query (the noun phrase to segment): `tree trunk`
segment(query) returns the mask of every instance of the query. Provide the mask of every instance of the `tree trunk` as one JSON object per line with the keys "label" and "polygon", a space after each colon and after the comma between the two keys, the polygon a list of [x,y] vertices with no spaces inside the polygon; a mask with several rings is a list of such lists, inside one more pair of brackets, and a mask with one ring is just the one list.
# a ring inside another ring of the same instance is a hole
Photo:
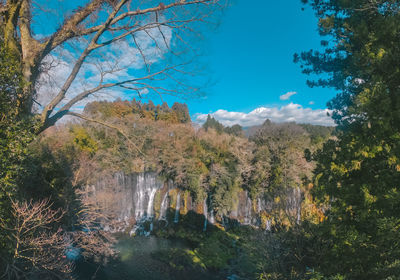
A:
{"label": "tree trunk", "polygon": [[4,45],[12,51],[14,55],[20,55],[20,50],[18,42],[15,37],[17,31],[17,27],[19,16],[21,5],[21,1],[9,0],[6,5],[7,5],[7,9],[4,11],[3,18],[4,19],[2,24],[3,26]]}
{"label": "tree trunk", "polygon": [[20,33],[20,39],[22,58],[22,74],[24,79],[23,94],[23,98],[21,106],[21,112],[27,114],[31,114],[32,112],[34,93],[35,95],[35,83],[38,77],[39,73],[40,62],[42,59],[42,55],[44,46],[32,37],[31,28],[31,4],[29,0],[22,0],[20,11],[19,22],[18,24]]}

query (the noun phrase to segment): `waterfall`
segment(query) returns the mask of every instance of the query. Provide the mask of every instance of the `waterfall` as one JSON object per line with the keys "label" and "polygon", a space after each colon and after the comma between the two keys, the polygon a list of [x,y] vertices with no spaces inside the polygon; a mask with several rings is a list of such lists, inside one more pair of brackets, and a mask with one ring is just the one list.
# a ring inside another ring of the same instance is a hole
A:
{"label": "waterfall", "polygon": [[252,212],[251,214],[252,203],[250,197],[249,198],[248,196],[247,201],[245,208],[245,211],[244,224],[247,225],[251,224],[252,214],[251,216]]}
{"label": "waterfall", "polygon": [[297,224],[300,224],[301,220],[301,208],[299,205],[297,213],[297,222],[296,220]]}
{"label": "waterfall", "polygon": [[[161,195],[160,200],[158,221],[172,222],[166,220],[169,218],[175,223],[179,222],[184,193],[174,186],[172,181],[164,182],[158,179],[157,174],[153,172],[137,173],[127,175],[120,171],[113,176],[104,178],[98,181],[94,186],[87,185],[88,195],[100,200],[105,197],[109,199],[105,201],[107,208],[105,214],[116,215],[112,222],[102,223],[103,229],[113,232],[121,232],[126,231],[135,234],[149,235],[153,229],[158,223],[153,224],[155,217],[155,209],[154,205],[157,192]],[[248,225],[259,226],[265,222],[264,226],[266,231],[270,231],[273,227],[273,220],[262,221],[262,215],[263,211],[270,213],[275,204],[262,196],[252,201],[247,191],[241,190],[235,198],[230,215],[225,218],[235,219],[244,225]],[[298,186],[287,190],[285,203],[287,214],[290,215],[292,223],[301,223],[302,213],[301,214],[302,191]],[[203,231],[206,231],[209,224],[219,223],[219,219],[224,217],[218,216],[218,222],[216,219],[211,196],[209,196],[203,200],[203,212],[204,220]],[[176,198],[175,213],[172,217],[167,217],[169,208],[171,201],[170,193],[166,189],[174,189]],[[194,203],[189,196],[185,209],[196,209],[202,206]],[[227,227],[232,225],[227,222]],[[228,220],[222,220],[223,223]]]}
{"label": "waterfall", "polygon": [[[126,226],[128,226],[132,211],[133,207],[131,196],[127,195],[121,195],[120,200],[122,205],[126,206],[122,208],[121,207],[120,213],[118,216],[118,220],[119,222],[123,222],[125,224],[124,228],[118,230],[124,230]],[[123,186],[127,185],[127,181],[124,174],[121,172],[115,174],[115,180],[117,181],[117,185]]]}
{"label": "waterfall", "polygon": [[142,234],[145,221],[153,222],[154,214],[154,202],[156,193],[162,187],[163,182],[159,180],[156,173],[150,172],[131,174],[127,175],[122,172],[118,172],[112,177],[100,180],[95,184],[95,188],[92,195],[96,198],[97,196],[109,198],[110,202],[107,202],[107,209],[104,210],[106,215],[110,213],[116,216],[114,220],[109,224],[102,225],[104,229],[114,232],[121,232],[129,229],[132,234],[138,231]]}
{"label": "waterfall", "polygon": [[297,206],[297,221],[296,219],[297,224],[300,224],[301,220],[301,191],[299,187],[297,187],[296,190]]}
{"label": "waterfall", "polygon": [[209,217],[209,221],[211,224],[215,224],[215,220],[214,213],[213,204],[211,198],[210,199],[210,206]]}
{"label": "waterfall", "polygon": [[150,220],[153,218],[154,208],[154,201],[155,195],[157,191],[161,186],[161,182],[158,181],[155,174],[151,173],[141,173],[136,176],[136,186],[133,185],[132,187],[136,187],[134,191],[134,201],[133,201],[135,208],[135,218],[137,222],[144,220]]}
{"label": "waterfall", "polygon": [[287,196],[288,196],[286,202],[286,211],[289,216],[294,220],[292,221],[297,223],[295,224],[300,224],[301,220],[301,211],[302,195],[300,187],[296,187],[289,190]]}
{"label": "waterfall", "polygon": [[154,199],[157,189],[155,188],[151,190],[150,194],[149,201],[147,209],[147,216],[148,218],[152,218],[153,216],[154,203]]}
{"label": "waterfall", "polygon": [[167,216],[166,218],[167,213],[168,203],[168,192],[166,192],[163,198],[160,209],[160,213],[159,220],[166,220]]}
{"label": "waterfall", "polygon": [[206,197],[203,203],[203,208],[204,222],[203,231],[206,231],[207,227],[208,217],[207,218],[208,210],[207,203],[207,199]]}
{"label": "waterfall", "polygon": [[180,192],[178,192],[177,196],[176,207],[174,221],[174,223],[178,223],[179,219],[180,207]]}
{"label": "waterfall", "polygon": [[235,206],[234,204],[234,206],[230,213],[230,217],[236,219],[238,218],[239,212],[240,203],[239,200]]}
{"label": "waterfall", "polygon": [[215,224],[215,220],[214,213],[213,209],[211,209],[210,214],[210,222],[211,224]]}
{"label": "waterfall", "polygon": [[137,187],[135,205],[135,216],[136,220],[140,220],[143,217],[144,213],[145,196],[146,192],[146,187],[144,184],[144,174],[139,174],[137,177]]}
{"label": "waterfall", "polygon": [[268,232],[271,231],[271,221],[269,218],[266,222],[266,229],[264,229]]}
{"label": "waterfall", "polygon": [[260,213],[262,209],[261,200],[260,198],[257,198],[257,213]]}

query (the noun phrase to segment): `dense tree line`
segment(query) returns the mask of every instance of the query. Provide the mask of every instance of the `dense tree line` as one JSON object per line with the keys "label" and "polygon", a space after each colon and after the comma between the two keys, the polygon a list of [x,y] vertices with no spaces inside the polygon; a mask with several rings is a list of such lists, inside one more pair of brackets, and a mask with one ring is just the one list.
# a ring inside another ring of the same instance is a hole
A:
{"label": "dense tree line", "polygon": [[170,109],[168,105],[165,101],[160,105],[155,105],[150,99],[147,104],[134,99],[131,101],[125,101],[119,100],[112,102],[103,101],[93,102],[86,105],[84,110],[88,115],[105,119],[114,118],[127,118],[131,115],[137,115],[141,118],[157,121],[160,120],[170,123],[191,123],[191,120],[187,104],[175,102]]}
{"label": "dense tree line", "polygon": [[[142,104],[135,101],[95,102],[88,104],[85,109],[88,115],[93,114],[111,124],[119,127],[123,134],[116,130],[102,125],[89,122],[76,123],[63,128],[64,134],[61,140],[57,135],[60,131],[49,131],[45,141],[56,147],[76,147],[82,155],[76,157],[79,174],[77,180],[83,184],[95,182],[96,178],[93,174],[106,174],[110,176],[116,172],[122,171],[128,174],[134,172],[154,171],[162,175],[167,180],[171,178],[180,189],[189,191],[195,200],[200,203],[208,196],[212,197],[215,210],[218,217],[223,218],[234,205],[237,194],[240,190],[247,190],[255,203],[258,198],[268,197],[272,201],[276,199],[283,202],[289,191],[298,187],[304,189],[311,178],[313,163],[307,162],[304,152],[306,148],[316,151],[331,134],[326,132],[331,130],[324,127],[316,127],[308,132],[300,125],[294,123],[284,124],[273,124],[268,120],[258,128],[252,137],[246,138],[240,126],[226,127],[210,116],[201,129],[195,129],[191,124],[176,120],[176,112],[188,114],[185,103],[178,106],[184,110],[177,111],[177,102],[170,110],[166,104],[154,106],[152,102]],[[171,118],[159,119],[154,118],[153,112],[170,114]],[[280,210],[277,210],[277,221],[282,218]],[[276,203],[277,208],[282,210],[286,206]],[[323,139],[318,143],[312,140],[319,137]],[[134,141],[126,141],[126,136]],[[83,162],[79,164],[80,157]]]}
{"label": "dense tree line", "polygon": [[232,126],[226,126],[226,127],[219,122],[213,117],[210,115],[208,115],[206,120],[204,124],[202,126],[206,131],[210,128],[214,129],[215,130],[219,133],[225,132],[225,133],[237,136],[242,136],[244,135],[242,127],[240,125],[236,124]]}

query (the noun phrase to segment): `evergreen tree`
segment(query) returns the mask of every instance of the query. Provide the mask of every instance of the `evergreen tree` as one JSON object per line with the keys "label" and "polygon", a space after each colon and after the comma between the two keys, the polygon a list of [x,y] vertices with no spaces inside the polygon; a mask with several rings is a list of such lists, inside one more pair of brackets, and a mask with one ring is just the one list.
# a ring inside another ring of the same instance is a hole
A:
{"label": "evergreen tree", "polygon": [[223,130],[227,133],[235,136],[243,136],[243,130],[241,126],[237,124],[234,125],[230,127],[227,127]]}
{"label": "evergreen tree", "polygon": [[167,103],[165,102],[163,102],[161,106],[161,111],[164,112],[170,112],[171,111]]}
{"label": "evergreen tree", "polygon": [[323,40],[324,52],[312,51],[295,56],[295,60],[302,62],[305,74],[327,74],[329,78],[308,82],[312,86],[328,86],[336,89],[340,92],[328,105],[333,111],[333,117],[338,125],[338,139],[328,141],[320,152],[314,156],[319,161],[316,170],[314,194],[329,209],[326,214],[327,218],[321,226],[320,239],[326,250],[319,263],[321,270],[328,275],[342,274],[351,279],[393,279],[400,275],[400,249],[398,242],[400,235],[398,228],[400,224],[400,77],[399,67],[400,63],[400,4],[396,1],[336,1],[330,0],[320,1],[308,1],[315,11],[318,18],[320,34],[334,39],[329,42]]}
{"label": "evergreen tree", "polygon": [[218,133],[222,133],[224,129],[224,126],[213,117],[212,118],[210,114],[208,114],[206,122],[203,124],[203,128],[207,131],[210,128],[215,129]]}
{"label": "evergreen tree", "polygon": [[190,123],[191,121],[191,120],[188,108],[186,104],[185,103],[181,103],[175,102],[171,108],[175,113],[177,116],[179,122],[184,123]]}

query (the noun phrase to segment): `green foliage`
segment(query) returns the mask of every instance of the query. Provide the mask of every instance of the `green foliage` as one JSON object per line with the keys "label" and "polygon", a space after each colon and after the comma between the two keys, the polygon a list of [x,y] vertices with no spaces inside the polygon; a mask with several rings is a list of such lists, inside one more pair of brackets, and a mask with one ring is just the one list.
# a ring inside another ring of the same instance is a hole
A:
{"label": "green foliage", "polygon": [[215,118],[208,114],[206,122],[202,126],[206,131],[211,128],[216,130],[219,134],[223,132],[224,132],[231,135],[238,136],[243,136],[243,130],[241,126],[237,124],[234,125],[230,127],[226,127],[215,119]]}
{"label": "green foliage", "polygon": [[[34,121],[28,116],[21,114],[19,108],[21,102],[20,97],[20,93],[22,85],[20,66],[17,59],[4,47],[0,45],[0,218],[9,222],[10,214],[10,197],[15,198],[19,193],[17,182],[25,168],[23,164],[29,154],[27,147],[30,142],[34,139]],[[0,231],[0,255],[2,249],[8,248],[4,231]]]}
{"label": "green foliage", "polygon": [[282,280],[289,279],[333,279],[337,280],[346,278],[338,276],[326,277],[312,269],[307,267],[307,263],[319,257],[309,253],[316,248],[314,239],[299,227],[288,230],[283,230],[267,233],[251,227],[239,227],[225,231],[211,225],[206,234],[193,227],[194,216],[187,217],[183,216],[182,222],[173,229],[160,229],[156,235],[181,240],[191,245],[189,249],[176,249],[159,252],[153,256],[174,267],[181,270],[190,268],[211,271],[221,279],[226,278],[226,273],[235,274],[241,279],[278,279]]}
{"label": "green foliage", "polygon": [[234,239],[226,233],[222,231],[215,231],[202,242],[199,247],[194,251],[198,253],[200,258],[208,269],[214,270],[226,268],[228,265],[230,260],[233,259],[236,254],[236,251],[234,247]]}
{"label": "green foliage", "polygon": [[284,199],[288,189],[301,187],[305,178],[311,178],[312,170],[314,166],[312,162],[307,162],[304,153],[305,148],[316,149],[316,144],[311,143],[312,135],[304,129],[302,125],[298,125],[294,123],[274,124],[267,119],[262,126],[249,138],[256,143],[252,165],[254,167],[253,172],[250,177],[250,182],[247,187],[250,191],[252,198],[256,198],[258,194],[262,193],[270,197],[274,197],[280,200]]}
{"label": "green foliage", "polygon": [[333,276],[327,277],[318,272],[311,271],[307,273],[306,277],[308,277],[305,279],[314,280],[344,280],[347,279],[343,276],[338,274]]}
{"label": "green foliage", "polygon": [[243,130],[241,126],[237,124],[234,125],[230,127],[225,127],[224,132],[231,135],[238,136],[243,136]]}
{"label": "green foliage", "polygon": [[323,52],[308,52],[294,58],[303,62],[305,73],[327,74],[327,78],[309,84],[334,87],[341,93],[328,104],[333,111],[333,117],[338,125],[337,138],[327,142],[322,149],[313,156],[317,161],[314,194],[327,210],[327,218],[320,226],[319,241],[327,253],[317,262],[323,275],[333,276],[338,273],[350,279],[394,279],[400,275],[400,251],[398,246],[400,217],[399,207],[400,155],[400,100],[399,96],[400,74],[399,68],[400,54],[400,45],[396,43],[400,35],[400,7],[397,1],[309,1],[318,16],[320,33],[333,39],[326,44]]}
{"label": "green foliage", "polygon": [[98,148],[97,144],[94,140],[83,127],[71,127],[72,133],[74,138],[73,141],[81,150],[88,153],[92,155],[96,152]]}
{"label": "green foliage", "polygon": [[20,66],[17,59],[4,47],[0,45],[0,160],[0,185],[5,187],[13,184],[13,181],[18,173],[20,164],[27,153],[26,144],[32,139],[31,126],[34,123],[30,123],[28,116],[23,116],[19,114],[18,108],[20,101],[19,96],[22,86],[22,80]]}
{"label": "green foliage", "polygon": [[[29,147],[29,159],[24,165],[26,170],[20,174],[20,178],[18,182],[20,190],[23,194],[25,199],[32,199],[36,200],[50,198],[54,208],[70,209],[72,201],[75,199],[73,184],[74,173],[76,172],[77,165],[76,161],[79,161],[82,153],[80,149],[73,145],[60,145],[61,140],[47,138],[32,142]],[[67,212],[64,218],[69,219],[75,213]],[[66,227],[71,226],[72,219],[65,223]],[[60,134],[57,136],[68,136],[65,134]]]}
{"label": "green foliage", "polygon": [[311,139],[311,144],[316,146],[320,148],[322,145],[324,143],[331,137],[335,129],[334,127],[329,127],[316,125],[306,124],[299,124],[309,135]]}
{"label": "green foliage", "polygon": [[199,257],[195,251],[186,249],[172,248],[173,249],[159,251],[154,257],[161,261],[165,262],[173,269],[178,271],[182,271],[185,269],[198,270],[202,270],[206,269],[205,265]]}
{"label": "green foliage", "polygon": [[175,102],[171,108],[172,110],[175,114],[177,118],[178,122],[183,123],[190,123],[191,121],[188,108],[186,104],[182,103]]}
{"label": "green foliage", "polygon": [[224,126],[215,119],[215,118],[208,114],[206,122],[203,125],[203,127],[206,131],[210,128],[215,129],[218,133],[222,133]]}
{"label": "green foliage", "polygon": [[9,120],[18,115],[18,108],[20,100],[19,101],[20,92],[23,86],[20,65],[18,59],[11,54],[8,50],[1,45],[0,48],[0,110],[0,119],[3,123],[7,119]]}
{"label": "green foliage", "polygon": [[368,1],[308,1],[314,9],[319,20],[319,30],[322,36],[329,36],[330,42],[324,45],[324,52],[314,51],[305,52],[300,55],[295,55],[295,60],[303,63],[303,72],[308,73],[325,74],[327,78],[308,82],[313,86],[328,86],[333,87],[340,91],[339,95],[327,104],[334,110],[332,117],[343,127],[360,125],[353,122],[356,121],[366,124],[373,119],[379,123],[378,116],[384,116],[399,120],[399,100],[395,97],[398,93],[398,84],[400,73],[397,68],[400,57],[398,44],[392,43],[397,41],[400,28],[399,4],[395,1],[376,1],[372,4]]}
{"label": "green foliage", "polygon": [[163,252],[161,256],[157,254],[156,258],[160,258],[174,267],[182,269],[185,267],[211,271],[218,273],[229,267],[231,261],[237,257],[238,249],[236,245],[238,237],[237,236],[210,225],[207,234],[198,229],[193,227],[195,223],[194,220],[200,219],[200,229],[203,221],[203,216],[196,213],[190,212],[187,216],[183,216],[181,222],[172,230],[161,229],[156,235],[172,238],[178,238],[191,245],[190,250],[184,249],[174,249]]}
{"label": "green foliage", "polygon": [[267,146],[261,145],[263,146],[257,146],[256,150],[253,153],[253,159],[251,163],[253,169],[248,180],[250,188],[250,197],[254,199],[261,193],[261,194],[268,190],[270,183],[272,179],[271,164],[271,157],[270,150]]}

